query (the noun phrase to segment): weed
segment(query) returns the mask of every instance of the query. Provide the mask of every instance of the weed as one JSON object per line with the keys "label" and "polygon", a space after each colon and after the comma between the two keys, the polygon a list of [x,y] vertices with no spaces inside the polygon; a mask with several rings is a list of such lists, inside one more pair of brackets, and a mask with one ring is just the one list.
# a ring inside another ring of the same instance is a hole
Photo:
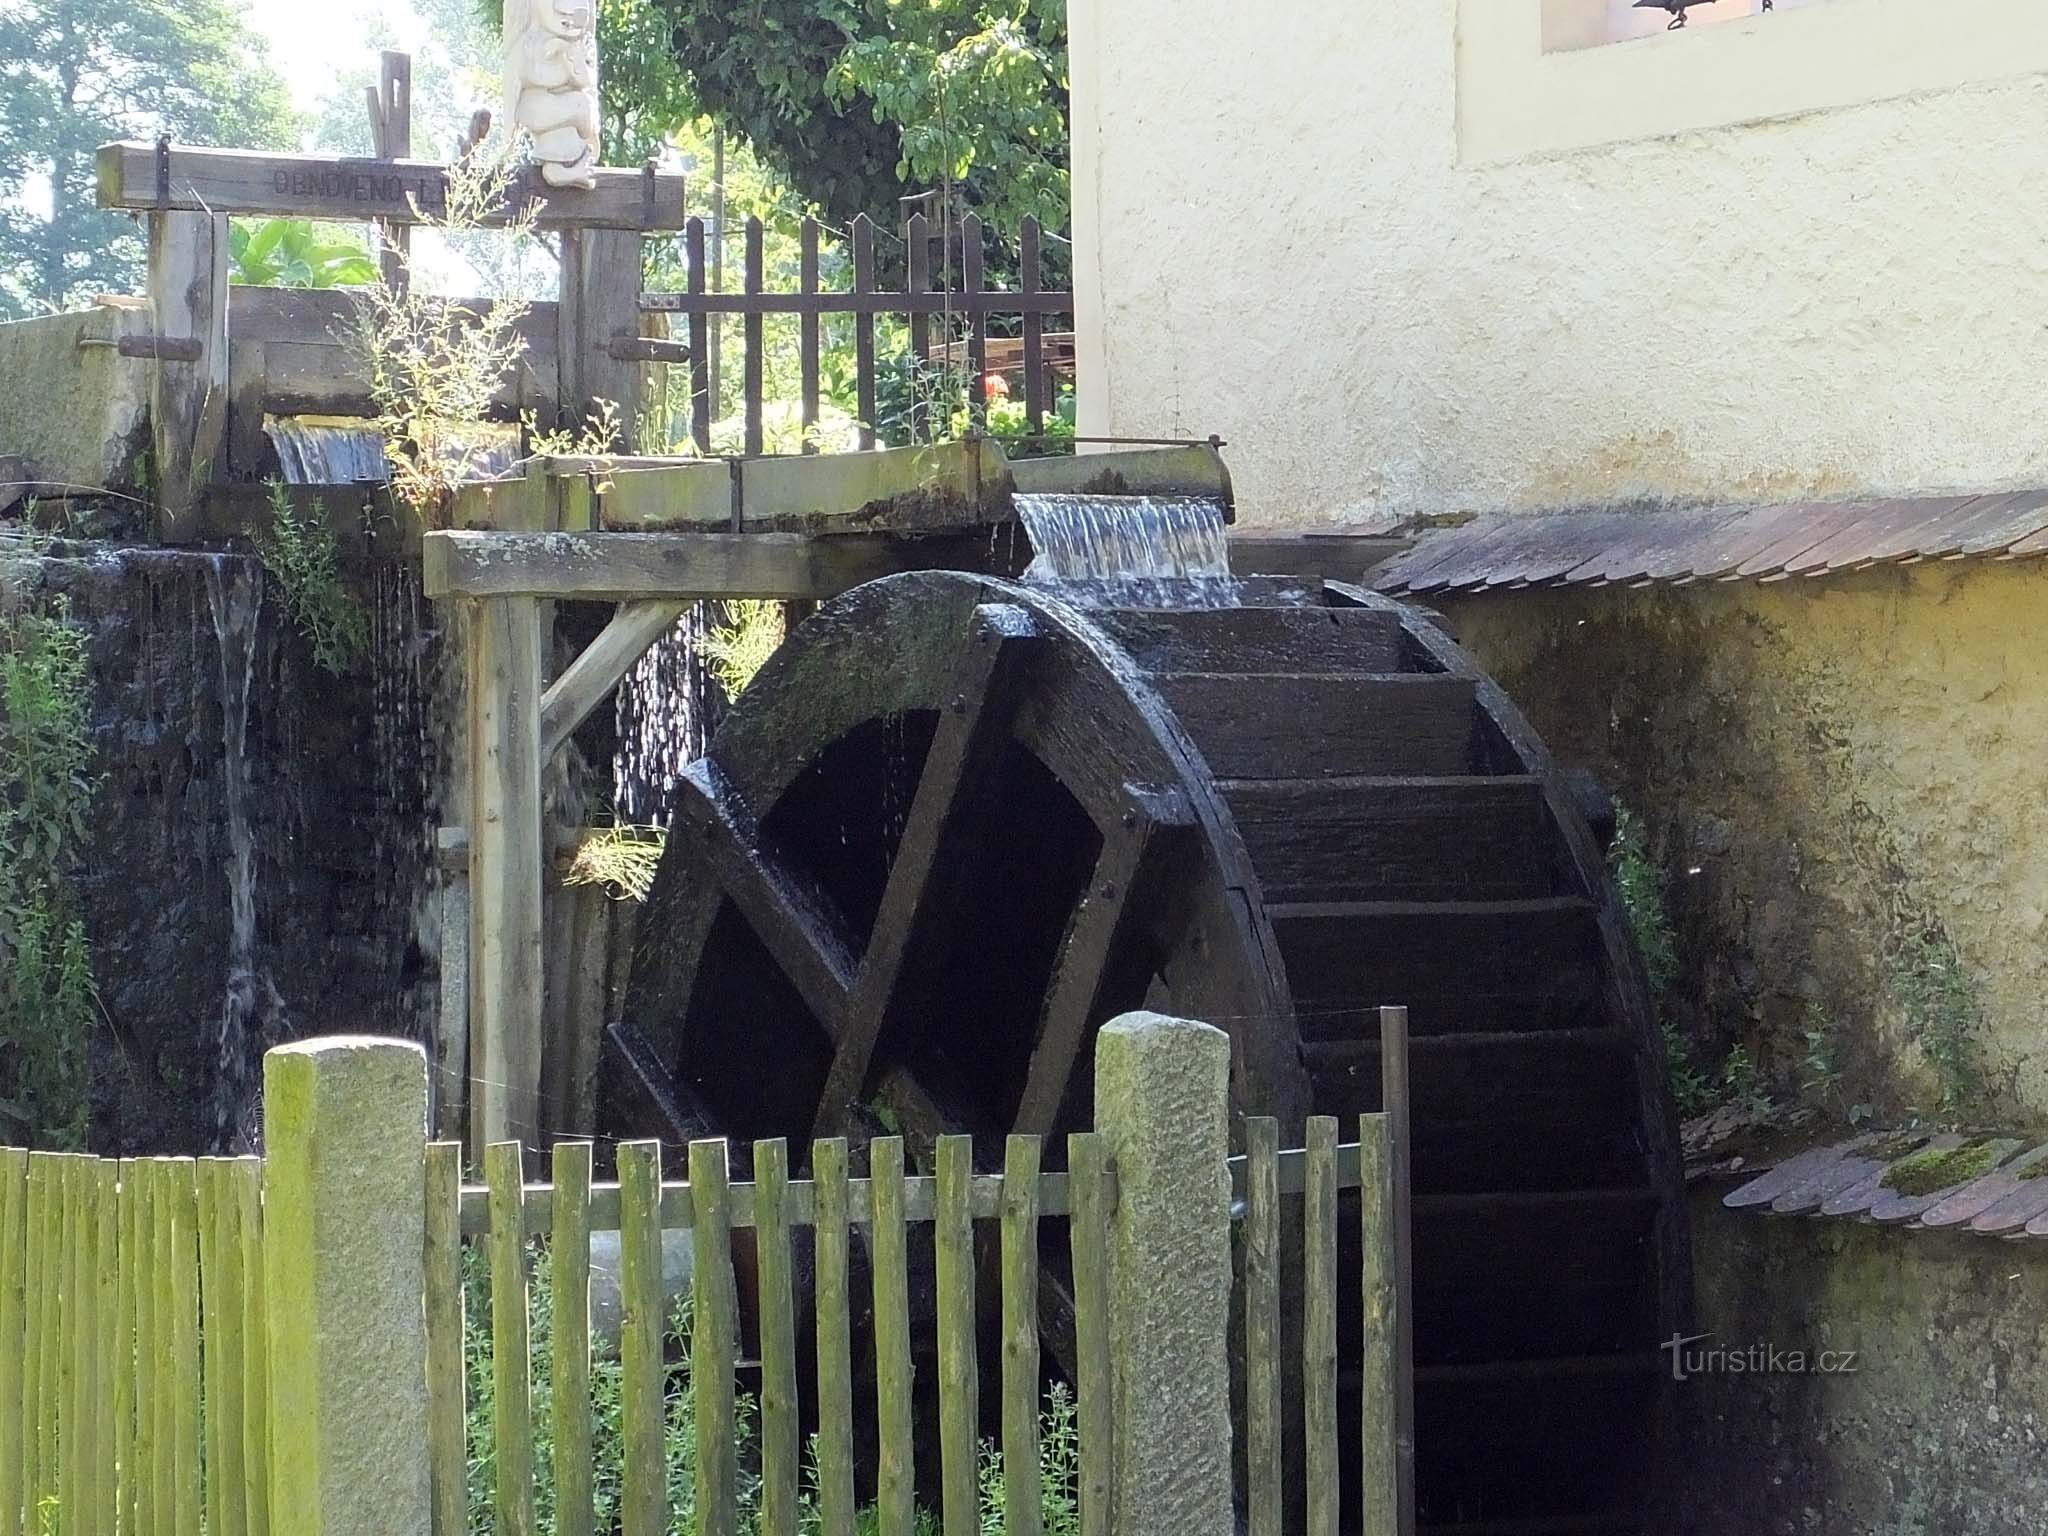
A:
{"label": "weed", "polygon": [[585,837],[579,845],[563,882],[569,885],[600,885],[615,899],[630,899],[643,902],[647,899],[665,847],[666,833],[661,827],[624,825],[602,828]]}
{"label": "weed", "polygon": [[771,601],[737,600],[724,603],[727,623],[708,631],[699,643],[706,666],[730,699],[738,697],[786,636],[782,606]]}
{"label": "weed", "polygon": [[1772,1110],[1772,1100],[1762,1081],[1761,1071],[1745,1046],[1739,1043],[1732,1048],[1722,1064],[1721,1077],[1722,1102],[1737,1105],[1750,1115],[1761,1116]]}
{"label": "weed", "polygon": [[[478,303],[432,294],[408,272],[400,284],[381,282],[355,291],[355,309],[345,336],[368,378],[377,427],[385,437],[394,493],[431,525],[461,482],[475,476],[483,452],[475,430],[526,349],[520,326],[531,306],[523,298],[501,297]],[[446,167],[446,201],[440,210],[413,209],[416,219],[447,237],[496,226],[516,251],[532,243],[537,206],[510,202],[516,166],[510,157],[471,153]],[[402,268],[409,258],[393,248]]]}
{"label": "weed", "polygon": [[1646,834],[1640,819],[1626,807],[1617,807],[1615,832],[1609,855],[1610,866],[1628,923],[1643,961],[1653,998],[1660,999],[1676,979],[1679,971],[1675,935],[1664,904],[1661,877],[1649,853]]}
{"label": "weed", "polygon": [[329,674],[342,675],[368,650],[370,625],[364,609],[348,590],[340,573],[335,537],[322,504],[315,501],[311,515],[303,518],[294,510],[284,484],[269,482],[270,525],[252,535],[261,560],[278,582],[293,621],[311,646],[316,664]]}
{"label": "weed", "polygon": [[1955,1117],[1974,1103],[1983,1091],[1983,1073],[1980,1055],[1981,1007],[1974,978],[1968,973],[1952,940],[1937,930],[1906,940],[1891,959],[1890,985],[1903,1014],[1908,1033],[1935,1074],[1940,1090],[1943,1113]]}
{"label": "weed", "polygon": [[[471,1536],[488,1536],[495,1528],[492,1513],[497,1475],[488,1264],[481,1247],[469,1247],[463,1254],[465,1397],[468,1501]],[[555,1318],[545,1246],[536,1243],[528,1289],[530,1418],[533,1447],[534,1532],[549,1536],[559,1529],[552,1400]],[[696,1417],[690,1377],[691,1306],[685,1292],[670,1316],[664,1355],[664,1446],[670,1530],[695,1530]],[[624,1475],[623,1366],[617,1354],[597,1349],[590,1361],[592,1483],[596,1531],[616,1529]],[[1045,1536],[1078,1536],[1078,1418],[1072,1394],[1063,1384],[1054,1384],[1042,1417],[1038,1493]],[[761,1494],[756,1439],[757,1411],[751,1396],[738,1396],[732,1432],[738,1450],[738,1531],[759,1531]],[[985,1440],[979,1452],[980,1536],[1001,1536],[1005,1528],[1003,1470],[1000,1453]],[[808,1449],[798,1520],[799,1536],[822,1536],[815,1438]],[[857,1536],[874,1536],[880,1525],[872,1505],[856,1514]],[[938,1536],[938,1521],[930,1511],[919,1510],[914,1536]]]}
{"label": "weed", "polygon": [[1801,1063],[1800,1089],[1810,1099],[1822,1105],[1840,1098],[1841,1073],[1837,1058],[1837,1028],[1824,1004],[1814,1000],[1808,1002],[1805,1013],[1804,1052]]}
{"label": "weed", "polygon": [[87,835],[91,801],[88,671],[84,634],[60,604],[43,612],[19,602],[0,612],[0,1083],[30,1138],[51,1146],[81,1146],[86,1122],[85,1042],[98,1006],[85,936],[68,876]]}

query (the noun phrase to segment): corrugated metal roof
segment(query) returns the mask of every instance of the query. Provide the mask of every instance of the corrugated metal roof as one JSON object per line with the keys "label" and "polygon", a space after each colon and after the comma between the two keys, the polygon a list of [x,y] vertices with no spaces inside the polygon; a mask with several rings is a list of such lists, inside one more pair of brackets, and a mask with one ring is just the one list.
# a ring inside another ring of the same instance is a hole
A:
{"label": "corrugated metal roof", "polygon": [[1483,515],[1465,524],[1421,534],[1413,549],[1382,566],[1373,577],[1380,591],[1423,594],[1510,590],[1531,587],[1679,584],[1709,580],[1777,581],[1835,575],[1881,565],[1970,558],[2028,558],[2048,554],[2048,489],[2016,493],[1739,507]]}

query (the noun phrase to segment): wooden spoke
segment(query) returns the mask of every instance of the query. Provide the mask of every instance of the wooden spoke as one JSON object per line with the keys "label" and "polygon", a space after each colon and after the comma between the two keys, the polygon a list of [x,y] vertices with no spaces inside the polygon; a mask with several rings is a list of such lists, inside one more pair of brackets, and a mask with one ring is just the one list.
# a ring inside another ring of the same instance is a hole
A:
{"label": "wooden spoke", "polygon": [[1150,857],[1158,849],[1160,832],[1192,829],[1196,821],[1182,792],[1126,786],[1126,803],[1116,825],[1107,831],[1084,898],[1071,917],[1047,989],[1039,1027],[1013,1127],[1018,1134],[1050,1135],[1069,1085],[1114,947]]}
{"label": "wooden spoke", "polygon": [[1044,645],[1037,623],[1027,611],[1010,604],[983,604],[976,609],[882,895],[869,944],[847,1006],[845,1024],[821,1099],[813,1139],[843,1134],[851,1107],[863,1088],[876,1045],[891,1019],[906,958],[930,919],[934,870],[961,863],[975,822],[973,789],[989,781],[988,769],[1001,748],[1025,681],[1030,657]]}
{"label": "wooden spoke", "polygon": [[843,1031],[847,997],[857,972],[844,921],[823,894],[787,868],[765,844],[751,811],[732,789],[714,761],[704,758],[687,769],[680,782],[675,828],[690,835],[705,865],[802,998],[822,1029],[835,1041]]}
{"label": "wooden spoke", "polygon": [[620,1069],[614,1076],[614,1089],[636,1124],[659,1126],[661,1142],[685,1148],[690,1142],[715,1134],[716,1124],[709,1112],[662,1066],[652,1043],[630,1022],[615,1021],[607,1026],[606,1033],[611,1052]]}

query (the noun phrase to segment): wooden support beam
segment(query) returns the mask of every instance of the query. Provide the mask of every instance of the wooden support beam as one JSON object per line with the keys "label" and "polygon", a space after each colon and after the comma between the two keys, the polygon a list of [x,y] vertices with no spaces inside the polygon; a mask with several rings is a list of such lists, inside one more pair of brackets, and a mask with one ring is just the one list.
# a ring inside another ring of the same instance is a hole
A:
{"label": "wooden support beam", "polygon": [[[96,164],[99,207],[267,215],[354,221],[418,222],[418,209],[434,213],[446,204],[446,168],[441,164],[417,160],[280,154],[245,150],[172,146],[168,153],[168,183],[159,197],[156,145],[125,140],[100,146]],[[654,176],[651,200],[641,170],[598,169],[593,189],[549,188],[529,166],[515,180],[507,200],[512,207],[535,203],[542,226],[659,231],[680,229],[684,221],[684,177],[672,174]]]}
{"label": "wooden support beam", "polygon": [[689,605],[675,600],[650,600],[621,604],[606,627],[545,691],[541,701],[540,756],[544,765],[656,641],[671,630]]}
{"label": "wooden support beam", "polygon": [[228,219],[223,215],[186,212],[154,212],[148,219],[148,289],[154,332],[165,347],[153,369],[150,415],[159,511],[158,538],[167,543],[189,542],[198,536],[204,492],[225,465],[227,391]]}
{"label": "wooden support beam", "polygon": [[746,598],[821,601],[876,577],[917,569],[1011,569],[1015,560],[992,546],[987,530],[942,535],[847,534],[839,535],[667,533],[525,534],[469,531],[430,531],[422,539],[424,590],[429,597],[542,596],[591,600]]}
{"label": "wooden support beam", "polygon": [[[558,343],[561,426],[576,433],[595,418],[600,400],[612,404],[621,433],[632,434],[639,418],[642,370],[636,361],[616,355],[612,344],[639,340],[641,280],[640,240],[635,232],[603,229],[568,229],[560,237],[561,266]],[[623,441],[608,445],[621,451],[633,445]]]}
{"label": "wooden support beam", "polygon": [[537,1145],[542,1034],[543,850],[540,733],[543,634],[542,604],[534,597],[511,595],[473,604],[469,616],[467,683],[470,713],[471,885],[470,1092],[472,1155],[494,1142],[515,1138]]}

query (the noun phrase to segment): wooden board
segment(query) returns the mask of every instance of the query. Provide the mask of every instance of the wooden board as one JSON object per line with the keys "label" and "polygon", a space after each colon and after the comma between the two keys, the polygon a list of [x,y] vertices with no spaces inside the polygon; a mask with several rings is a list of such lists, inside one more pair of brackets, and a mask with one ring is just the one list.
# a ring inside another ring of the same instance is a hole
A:
{"label": "wooden board", "polygon": [[159,539],[167,543],[189,542],[199,536],[203,494],[225,466],[227,439],[228,367],[227,326],[228,219],[204,213],[151,213],[148,242],[148,286],[159,336],[198,343],[194,361],[155,361],[150,415],[157,490]]}
{"label": "wooden board", "polygon": [[[1269,901],[1408,900],[1510,900],[1559,894],[1562,874],[1551,853],[1555,837],[1538,780],[1527,776],[1453,776],[1224,781],[1219,784]],[[1461,856],[1447,859],[1444,850],[1455,847]]]}
{"label": "wooden board", "polygon": [[1403,670],[1400,625],[1394,615],[1371,610],[1312,607],[1247,607],[1210,609],[1100,612],[1090,616],[1128,651],[1138,666],[1151,673],[1220,673],[1253,671],[1304,674],[1348,672],[1382,673]]}
{"label": "wooden board", "polygon": [[539,596],[626,601],[642,598],[746,597],[785,600],[824,600],[865,581],[907,570],[985,568],[991,557],[987,533],[908,537],[889,534],[855,534],[821,537],[786,534],[520,534],[468,531],[434,531],[423,536],[423,581],[427,596]]}
{"label": "wooden board", "polygon": [[1211,770],[1220,778],[1299,779],[1357,774],[1450,775],[1471,772],[1478,757],[1478,723],[1472,680],[1441,675],[1174,674],[1157,678],[1154,683],[1201,750]]}
{"label": "wooden board", "polygon": [[[101,146],[97,156],[98,203],[102,207],[254,214],[351,221],[419,222],[419,209],[434,213],[446,204],[445,167],[434,162],[309,155],[286,155],[247,150],[169,146],[168,188],[159,198],[157,145],[125,140]],[[650,185],[638,170],[598,169],[596,187],[586,190],[547,187],[530,167],[517,178],[508,202],[538,202],[541,225],[661,231],[681,229],[684,218],[684,177],[657,174]]]}

